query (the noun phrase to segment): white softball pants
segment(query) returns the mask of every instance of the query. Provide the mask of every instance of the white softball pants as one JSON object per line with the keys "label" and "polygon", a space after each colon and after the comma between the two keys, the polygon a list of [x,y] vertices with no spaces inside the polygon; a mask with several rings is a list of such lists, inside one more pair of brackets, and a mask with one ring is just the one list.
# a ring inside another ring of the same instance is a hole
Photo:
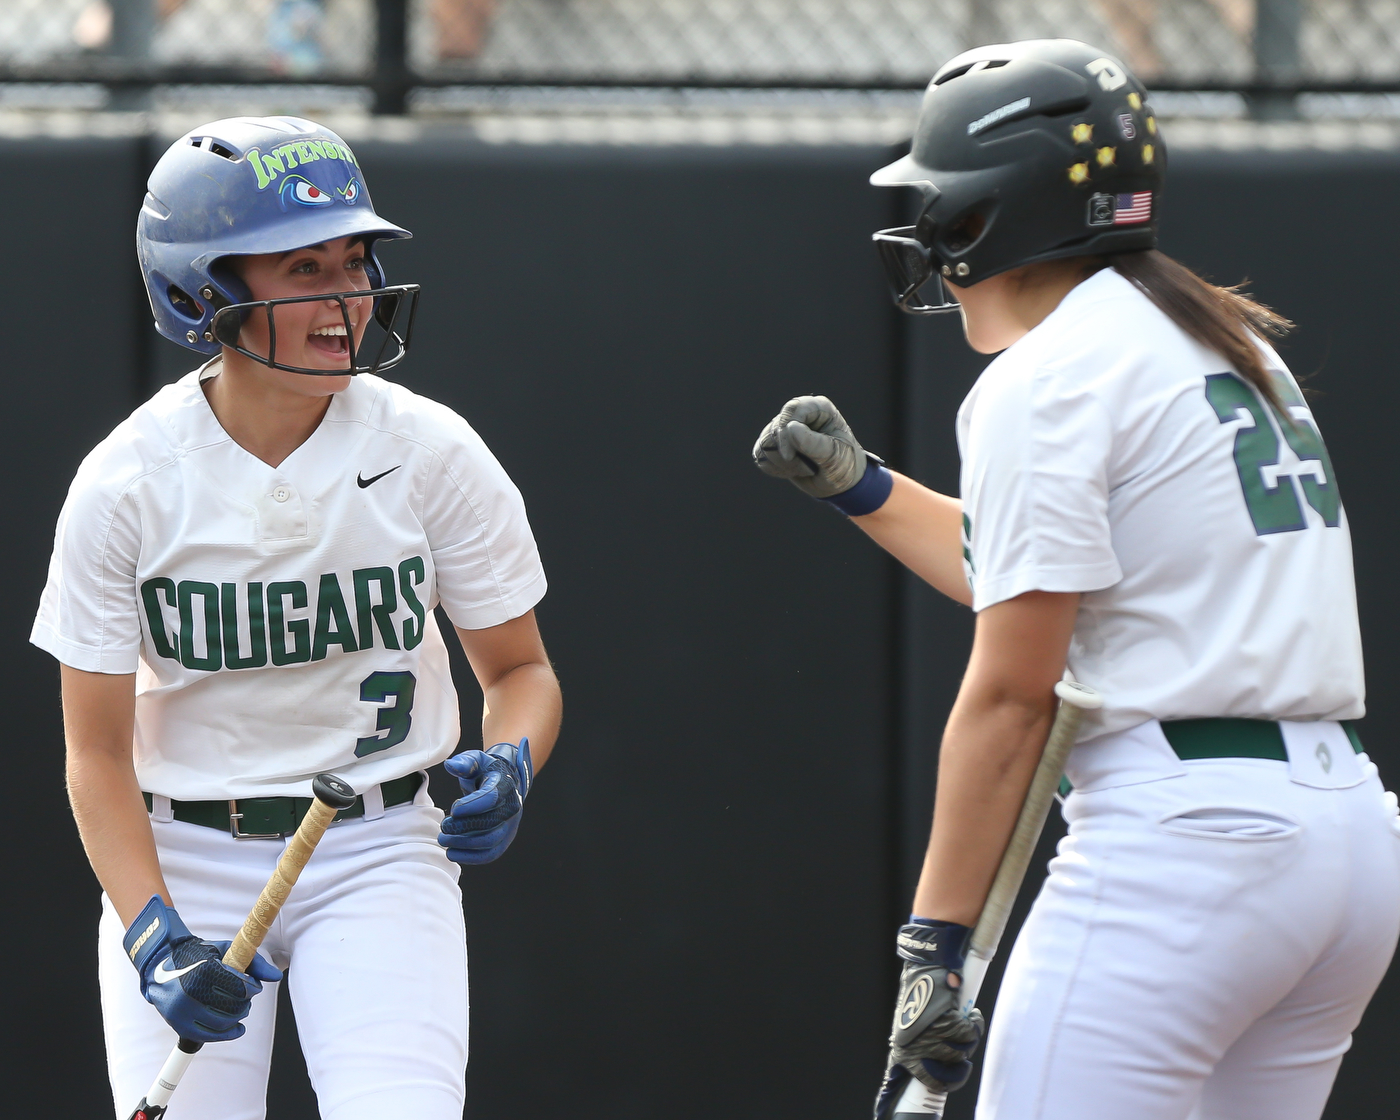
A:
{"label": "white softball pants", "polygon": [[[468,1029],[466,950],[458,871],[436,842],[441,814],[420,789],[417,803],[389,809],[378,820],[347,820],[328,829],[263,945],[262,953],[287,974],[303,1053],[324,1120],[462,1120]],[[170,821],[153,824],[161,865],[176,908],[191,931],[207,939],[232,939],[285,847],[283,840],[239,840],[209,827]],[[99,973],[110,1076],[118,1120],[124,1120],[145,1093],[177,1037],[140,994],[138,976],[122,950],[123,926],[104,896],[99,938]],[[170,1105],[169,1120],[263,1120],[278,987],[267,984],[253,1002],[245,1035],[237,1041],[207,1044],[195,1058]]]}
{"label": "white softball pants", "polygon": [[1400,929],[1400,834],[1373,764],[1350,751],[1336,724],[1284,724],[1291,762],[1232,758],[1180,762],[1154,722],[1074,749],[1068,772],[1077,789],[1064,803],[1069,829],[1014,949],[992,1018],[977,1118],[985,1120],[1318,1120],[1361,1014],[1389,964]]}

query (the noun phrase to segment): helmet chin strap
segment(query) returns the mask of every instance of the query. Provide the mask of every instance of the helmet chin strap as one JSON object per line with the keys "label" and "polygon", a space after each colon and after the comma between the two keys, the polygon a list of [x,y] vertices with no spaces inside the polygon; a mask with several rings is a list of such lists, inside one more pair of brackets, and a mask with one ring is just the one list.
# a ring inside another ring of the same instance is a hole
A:
{"label": "helmet chin strap", "polygon": [[[932,278],[938,285],[938,303],[928,303],[919,296],[919,289],[922,285],[911,287],[895,299],[899,308],[909,314],[919,315],[940,314],[961,311],[961,305],[951,294],[941,275],[935,272]],[[913,303],[913,299],[920,299],[919,303]]]}

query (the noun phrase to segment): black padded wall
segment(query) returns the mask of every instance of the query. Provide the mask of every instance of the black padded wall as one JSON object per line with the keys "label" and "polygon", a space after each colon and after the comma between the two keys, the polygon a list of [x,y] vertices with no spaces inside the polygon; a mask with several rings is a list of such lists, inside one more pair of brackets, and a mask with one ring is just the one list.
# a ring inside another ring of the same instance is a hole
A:
{"label": "black padded wall", "polygon": [[6,961],[6,1080],[16,1088],[13,1110],[29,1103],[76,1115],[104,1115],[109,1108],[96,989],[95,929],[99,911],[99,889],[84,859],[64,794],[57,663],[27,642],[44,582],[57,514],[81,458],[135,405],[143,367],[145,316],[138,314],[139,280],[132,248],[137,186],[144,176],[145,149],[139,140],[89,140],[0,142],[0,208],[8,216],[0,281],[4,318],[1,376],[5,412],[0,457],[6,482],[3,580],[10,590],[0,601],[0,645],[9,708],[2,872],[9,920],[4,925],[3,954]]}
{"label": "black padded wall", "polygon": [[839,516],[753,470],[747,454],[759,427],[789,395],[820,385],[853,400],[858,422],[882,440],[891,425],[893,331],[865,239],[881,208],[863,181],[878,153],[867,150],[362,149],[379,207],[412,226],[415,240],[385,251],[395,275],[424,283],[420,347],[403,379],[458,408],[476,424],[524,491],[553,586],[538,613],[565,690],[565,737],[530,802],[518,844],[499,864],[463,875],[475,970],[471,1117],[511,1116],[523,1088],[539,1116],[684,1117],[860,1114],[881,1058],[892,890],[889,857],[893,571]]}
{"label": "black padded wall", "polygon": [[[900,573],[840,517],[752,470],[746,458],[759,426],[792,393],[830,393],[867,443],[931,486],[957,488],[954,411],[984,362],[964,346],[956,317],[911,321],[889,307],[868,233],[900,219],[898,192],[872,191],[864,179],[891,154],[876,148],[665,148],[488,146],[448,135],[417,143],[358,145],[378,207],[418,236],[384,251],[391,277],[425,285],[417,346],[399,379],[460,409],[480,430],[524,491],[552,584],[539,618],[566,692],[565,736],[530,801],[518,842],[500,863],[463,874],[474,970],[470,1117],[633,1118],[791,1115],[826,1120],[865,1114],[878,1079],[896,970],[890,947],[926,838],[938,738],[967,654],[972,617]],[[56,667],[26,642],[62,496],[81,456],[152,388],[198,361],[148,333],[130,245],[147,149],[141,140],[0,143],[0,189],[12,215],[6,293],[7,455],[14,497],[4,640],[15,695],[6,877],[24,920],[7,926],[11,1022],[23,1025],[7,1054],[14,1108],[39,1107],[62,1079],[64,1114],[108,1114],[92,950],[98,896],[63,803]],[[1286,356],[1311,382],[1352,521],[1373,701],[1362,735],[1384,768],[1400,712],[1385,682],[1394,658],[1387,424],[1397,389],[1388,366],[1399,160],[1385,154],[1175,153],[1164,248],[1226,283],[1248,275],[1259,294],[1300,323]],[[1329,1117],[1377,1112],[1397,995],[1385,989],[1345,1063]],[[309,1120],[315,1113],[289,1030],[278,1042],[268,1115],[275,1120]],[[955,1096],[949,1120],[971,1117],[972,1094]],[[479,701],[463,673],[465,724]],[[61,972],[26,967],[37,960],[68,962]]]}

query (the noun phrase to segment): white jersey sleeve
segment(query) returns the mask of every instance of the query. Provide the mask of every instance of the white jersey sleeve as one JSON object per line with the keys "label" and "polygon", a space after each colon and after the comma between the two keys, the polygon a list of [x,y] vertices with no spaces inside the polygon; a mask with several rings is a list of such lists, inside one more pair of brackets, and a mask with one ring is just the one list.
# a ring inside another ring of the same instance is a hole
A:
{"label": "white jersey sleeve", "polygon": [[121,441],[109,439],[92,451],[80,467],[60,513],[48,577],[30,639],[69,666],[88,672],[123,674],[137,672],[142,635],[137,592],[137,566],[141,543],[140,519],[131,485],[130,466]]}
{"label": "white jersey sleeve", "polygon": [[1102,401],[1092,393],[1092,386],[1059,370],[1021,362],[986,381],[969,428],[969,444],[985,453],[970,455],[965,487],[964,522],[975,542],[969,562],[976,610],[1030,591],[1083,592],[1110,586],[1121,578],[1108,515],[1109,493],[1108,469],[1114,427]]}
{"label": "white jersey sleeve", "polygon": [[529,611],[545,593],[545,578],[520,492],[478,435],[462,418],[444,408],[441,429],[443,437],[429,462],[423,518],[436,572],[438,596],[450,620],[461,629],[485,629],[511,620]]}

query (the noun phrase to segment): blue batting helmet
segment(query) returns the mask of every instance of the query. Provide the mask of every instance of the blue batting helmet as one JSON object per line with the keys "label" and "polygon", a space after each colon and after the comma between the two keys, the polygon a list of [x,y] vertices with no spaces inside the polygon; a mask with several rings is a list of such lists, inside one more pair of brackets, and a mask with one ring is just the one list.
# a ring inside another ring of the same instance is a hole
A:
{"label": "blue batting helmet", "polygon": [[232,256],[282,252],[349,236],[364,238],[371,288],[384,288],[384,271],[374,250],[377,239],[411,237],[410,232],[377,216],[353,151],[335,133],[308,120],[294,117],[243,117],[220,120],[191,131],[173,144],[153,169],[137,226],[137,251],[157,329],[165,337],[210,356],[221,349],[212,321],[219,310],[252,298],[240,279],[220,261]]}

